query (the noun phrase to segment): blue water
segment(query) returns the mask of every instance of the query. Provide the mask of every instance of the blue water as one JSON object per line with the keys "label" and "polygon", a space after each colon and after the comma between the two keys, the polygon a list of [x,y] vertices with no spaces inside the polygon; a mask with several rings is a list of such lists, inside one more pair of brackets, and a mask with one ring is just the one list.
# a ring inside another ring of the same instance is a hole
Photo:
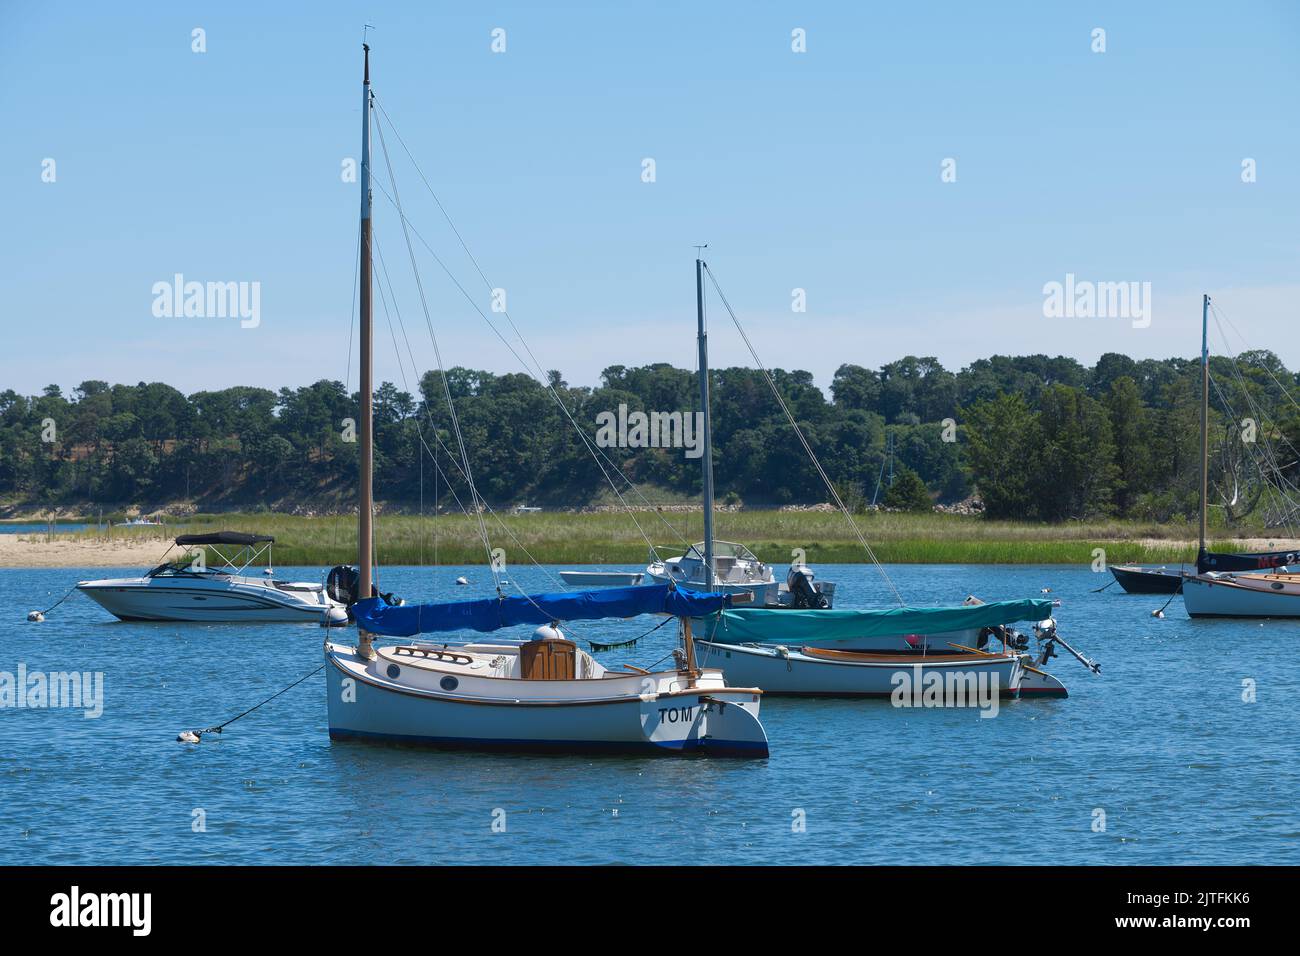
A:
{"label": "blue water", "polygon": [[[1033,596],[1051,586],[1063,635],[1104,665],[1099,678],[1068,658],[1052,662],[1073,695],[1066,701],[1010,702],[991,720],[972,710],[895,710],[884,701],[766,699],[761,710],[773,753],[766,762],[687,758],[478,755],[329,742],[321,673],[197,746],[175,743],[177,731],[218,724],[318,666],[323,632],[314,625],[154,625],[117,623],[90,600],[76,594],[40,624],[23,623],[27,609],[50,606],[78,578],[114,576],[110,569],[0,570],[0,613],[8,623],[0,671],[103,671],[106,703],[98,720],[71,710],[0,709],[0,864],[346,863],[911,863],[1268,864],[1300,862],[1296,731],[1300,710],[1299,622],[1190,621],[1176,598],[1163,621],[1149,616],[1165,597],[1087,593],[1107,579],[1077,568],[904,566],[890,572],[909,603],[956,602],[972,591],[987,599]],[[491,590],[484,568],[386,569],[381,585],[409,598],[477,597]],[[880,583],[868,566],[820,568],[839,584],[838,607],[879,603]],[[607,663],[651,664],[669,652],[673,640],[666,626],[636,647],[599,654]],[[573,637],[634,636],[655,621],[586,623]],[[535,568],[511,572],[527,588],[553,589],[549,573]],[[1242,680],[1257,681],[1258,702],[1242,702]],[[318,580],[319,570],[280,569],[281,576]],[[196,809],[205,815],[206,833],[191,829]],[[505,811],[506,832],[491,829],[497,810]],[[1096,809],[1105,812],[1105,832],[1093,832]],[[807,822],[805,833],[791,828],[798,810]],[[451,586],[460,573],[471,578],[470,588]]]}

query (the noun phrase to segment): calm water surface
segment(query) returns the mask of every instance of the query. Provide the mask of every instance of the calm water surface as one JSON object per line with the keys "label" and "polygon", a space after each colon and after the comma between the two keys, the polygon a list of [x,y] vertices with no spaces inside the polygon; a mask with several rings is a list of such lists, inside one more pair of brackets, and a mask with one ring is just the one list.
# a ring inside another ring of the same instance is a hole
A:
{"label": "calm water surface", "polygon": [[[76,594],[38,625],[23,623],[27,610],[49,606],[78,579],[115,576],[113,569],[0,570],[0,618],[7,622],[0,671],[103,671],[105,712],[96,720],[71,710],[0,709],[0,864],[219,863],[939,863],[1300,863],[1296,732],[1300,709],[1299,622],[1190,621],[1177,598],[1162,621],[1149,616],[1165,597],[1088,593],[1107,579],[1077,568],[906,566],[889,569],[902,594],[913,604],[956,602],[972,591],[989,600],[1033,596],[1051,587],[1063,635],[1104,665],[1098,678],[1067,657],[1051,665],[1071,689],[1069,701],[1008,702],[994,720],[970,710],[894,710],[886,701],[766,700],[761,714],[773,748],[770,760],[476,755],[329,742],[322,673],[198,745],[175,743],[176,733],[225,721],[321,664],[322,630],[312,625],[183,625],[122,623]],[[459,599],[491,593],[484,568],[386,568],[382,585],[410,599]],[[822,566],[821,577],[838,582],[841,607],[878,606],[886,592],[869,566]],[[598,654],[605,663],[653,664],[671,650],[670,627],[632,647]],[[656,622],[589,622],[570,634],[604,641],[635,636]],[[514,570],[521,587],[553,590],[552,568]],[[279,576],[319,580],[319,569],[279,569]],[[1245,679],[1257,682],[1257,702],[1241,700]],[[506,832],[491,829],[497,810],[505,811]],[[206,832],[192,831],[196,810],[206,817]],[[1105,814],[1105,832],[1093,832],[1099,811]],[[807,832],[791,828],[801,810]],[[464,573],[472,587],[451,586]]]}

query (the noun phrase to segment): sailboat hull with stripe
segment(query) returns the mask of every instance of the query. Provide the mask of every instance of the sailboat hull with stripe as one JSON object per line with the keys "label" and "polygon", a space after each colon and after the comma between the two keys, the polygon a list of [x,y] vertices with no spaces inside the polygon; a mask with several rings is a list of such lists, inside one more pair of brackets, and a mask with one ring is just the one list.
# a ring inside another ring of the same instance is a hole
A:
{"label": "sailboat hull with stripe", "polygon": [[726,687],[721,670],[705,670],[695,679],[682,672],[610,674],[579,650],[578,663],[589,677],[540,681],[519,679],[521,646],[474,644],[448,649],[441,644],[376,647],[374,659],[361,658],[354,648],[327,642],[326,646],[329,728],[331,739],[379,741],[455,749],[556,752],[699,754],[714,756],[767,757],[769,744],[758,718],[760,689]]}
{"label": "sailboat hull with stripe", "polygon": [[1190,617],[1227,617],[1300,618],[1300,575],[1231,575],[1205,574],[1201,575],[1186,575],[1183,580],[1183,595],[1186,611]]}

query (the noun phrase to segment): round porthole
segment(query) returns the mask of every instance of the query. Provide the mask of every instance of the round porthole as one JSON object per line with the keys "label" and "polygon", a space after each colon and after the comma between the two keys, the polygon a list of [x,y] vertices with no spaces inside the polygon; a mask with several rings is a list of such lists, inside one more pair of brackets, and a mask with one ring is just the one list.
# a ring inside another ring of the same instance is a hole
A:
{"label": "round porthole", "polygon": [[391,678],[396,679],[400,674],[400,668],[394,664],[390,664],[387,668],[387,675]]}
{"label": "round porthole", "polygon": [[447,691],[454,691],[458,686],[458,679],[452,676],[446,676],[441,679],[440,684],[441,688]]}
{"label": "round porthole", "polygon": [[1281,582],[1275,582],[1270,586],[1276,590],[1282,590],[1284,586]]}

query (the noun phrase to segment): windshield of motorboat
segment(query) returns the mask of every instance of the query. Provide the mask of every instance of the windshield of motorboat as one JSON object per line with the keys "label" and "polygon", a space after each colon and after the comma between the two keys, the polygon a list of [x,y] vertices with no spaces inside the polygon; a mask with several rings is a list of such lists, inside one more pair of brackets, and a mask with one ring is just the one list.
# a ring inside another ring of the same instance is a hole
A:
{"label": "windshield of motorboat", "polygon": [[[760,562],[753,552],[744,545],[732,542],[728,542],[715,539],[713,543],[713,550],[715,558],[729,557],[745,561]],[[691,546],[686,557],[691,557],[703,561],[705,543],[699,542]]]}
{"label": "windshield of motorboat", "polygon": [[205,569],[201,571],[195,569],[193,565],[196,555],[188,554],[168,562],[164,562],[147,573],[146,577],[150,578],[164,576],[195,575],[203,573],[212,573]]}

